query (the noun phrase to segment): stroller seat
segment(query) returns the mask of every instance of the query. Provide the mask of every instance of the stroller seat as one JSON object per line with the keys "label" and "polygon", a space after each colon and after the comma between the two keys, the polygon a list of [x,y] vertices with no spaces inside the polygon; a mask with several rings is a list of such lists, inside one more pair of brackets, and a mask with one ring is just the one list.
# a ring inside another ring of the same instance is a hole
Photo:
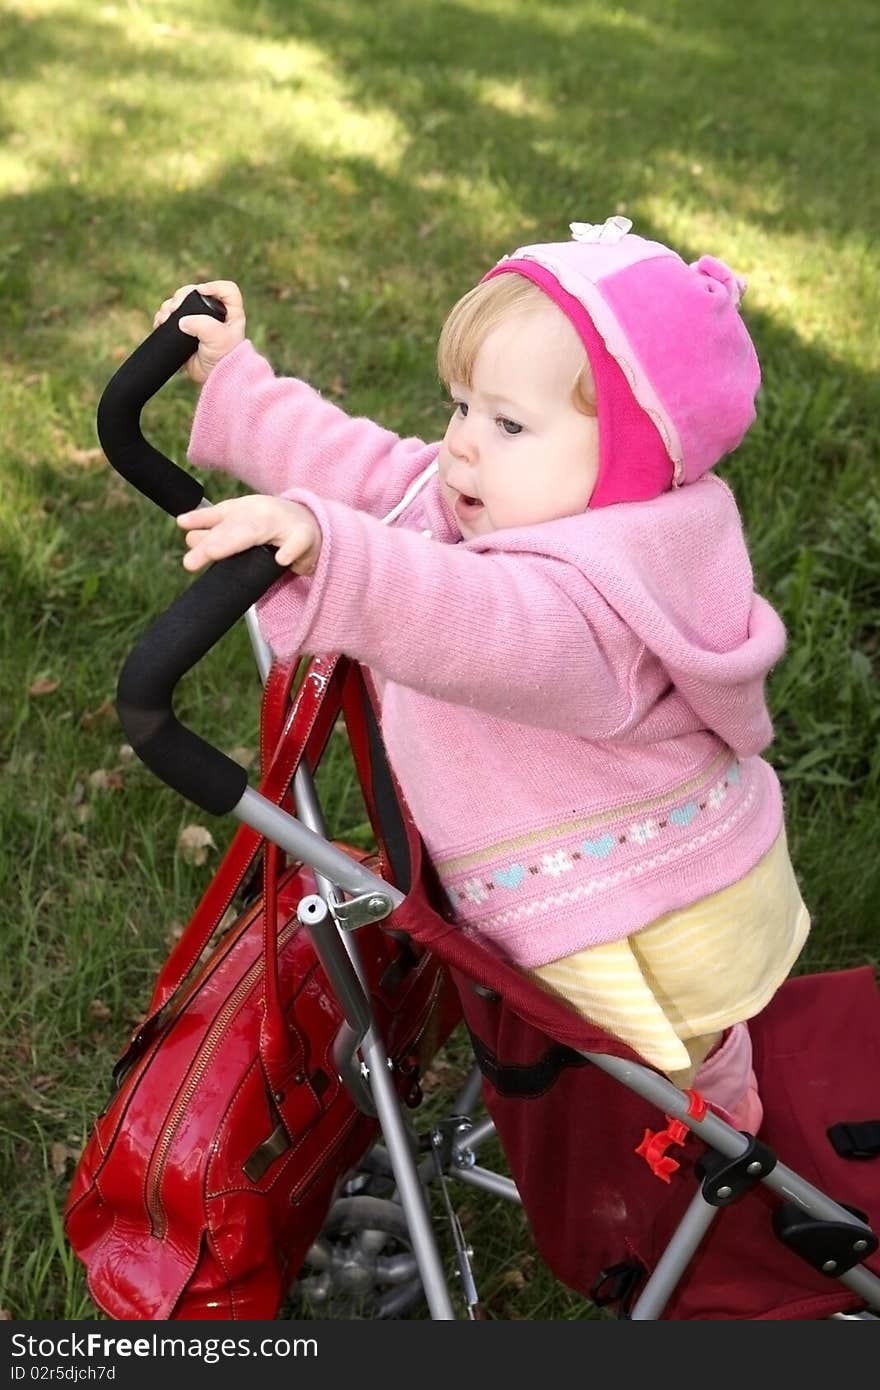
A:
{"label": "stroller seat", "polygon": [[[451,970],[483,1079],[483,1094],[515,1179],[536,1243],[551,1271],[576,1291],[627,1310],[675,1237],[694,1246],[684,1275],[660,1293],[662,1317],[672,1319],[817,1319],[863,1307],[863,1293],[840,1282],[848,1264],[880,1276],[876,1237],[804,1213],[773,1194],[761,1181],[776,1162],[790,1164],[813,1186],[875,1228],[880,1218],[880,1000],[872,967],[790,978],[749,1026],[765,1114],[755,1150],[765,1171],[752,1179],[714,1174],[721,1158],[693,1133],[669,1144],[674,1166],[663,1181],[663,1163],[651,1165],[647,1135],[668,1133],[659,1105],[630,1089],[636,1078],[651,1075],[683,1115],[686,1098],[628,1047],[593,1025],[455,924],[387,764],[368,688],[364,685],[363,720],[346,715],[358,775],[397,882],[409,891],[389,922],[432,951]],[[653,1297],[638,1316],[658,1316]],[[872,1300],[877,1308],[880,1286],[868,1277]]]}

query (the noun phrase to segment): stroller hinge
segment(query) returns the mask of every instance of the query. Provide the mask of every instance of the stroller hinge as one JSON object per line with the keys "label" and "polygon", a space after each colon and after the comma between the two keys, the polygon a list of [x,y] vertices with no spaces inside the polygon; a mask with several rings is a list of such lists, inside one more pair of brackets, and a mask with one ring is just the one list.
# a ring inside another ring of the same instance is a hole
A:
{"label": "stroller hinge", "polygon": [[345,931],[353,931],[359,928],[382,920],[390,915],[393,909],[393,904],[390,898],[378,891],[372,891],[344,901],[330,904],[331,913],[340,928]]}
{"label": "stroller hinge", "polygon": [[706,1202],[717,1207],[730,1205],[767,1176],[777,1164],[777,1157],[771,1148],[754,1137],[743,1132],[748,1141],[746,1149],[734,1158],[728,1157],[711,1148],[702,1155],[695,1165],[696,1174],[702,1178],[702,1194]]}
{"label": "stroller hinge", "polygon": [[794,1203],[784,1203],[774,1211],[772,1221],[774,1233],[789,1248],[819,1272],[835,1278],[841,1276],[872,1255],[878,1248],[878,1236],[869,1228],[867,1214],[848,1204],[840,1204],[864,1225],[842,1221],[827,1220],[811,1216]]}

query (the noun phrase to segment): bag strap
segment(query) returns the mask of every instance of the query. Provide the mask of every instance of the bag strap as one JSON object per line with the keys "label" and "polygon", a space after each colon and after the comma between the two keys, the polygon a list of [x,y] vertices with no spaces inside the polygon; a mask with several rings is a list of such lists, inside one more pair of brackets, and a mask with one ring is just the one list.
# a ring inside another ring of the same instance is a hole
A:
{"label": "bag strap", "polygon": [[261,778],[266,775],[279,748],[286,714],[290,706],[290,696],[300,659],[295,657],[285,662],[273,661],[264,685],[261,703],[260,728],[260,762]]}
{"label": "bag strap", "polygon": [[[263,889],[263,981],[264,1003],[260,1025],[259,1054],[269,1091],[273,1096],[282,1097],[290,1074],[303,1071],[305,1059],[304,1043],[294,1025],[287,1028],[281,1001],[278,961],[278,927],[277,888],[285,857],[277,845],[270,841],[263,843],[262,883]],[[260,768],[270,767],[275,751],[283,748],[284,725],[292,680],[273,680],[274,664],[266,682],[261,710],[260,733]]]}
{"label": "bag strap", "polygon": [[270,1093],[280,1103],[293,1079],[304,1080],[305,1054],[304,1042],[294,1022],[286,1020],[281,997],[278,956],[278,924],[277,891],[281,854],[275,843],[269,842],[264,847],[263,872],[263,952],[264,964],[263,977],[264,1005],[260,1026],[259,1051],[261,1063]]}
{"label": "bag strap", "polygon": [[[266,760],[274,739],[275,753],[258,788],[266,799],[280,806],[318,724],[320,713],[328,711],[324,695],[336,686],[337,658],[327,657],[311,661],[292,706],[287,706],[297,663],[274,663],[266,682],[261,711],[261,751]],[[265,842],[264,837],[245,824],[238,829],[217,872],[198,905],[190,921],[161,969],[150,1004],[147,1021],[164,1006],[194,967],[232,901],[240,885]]]}

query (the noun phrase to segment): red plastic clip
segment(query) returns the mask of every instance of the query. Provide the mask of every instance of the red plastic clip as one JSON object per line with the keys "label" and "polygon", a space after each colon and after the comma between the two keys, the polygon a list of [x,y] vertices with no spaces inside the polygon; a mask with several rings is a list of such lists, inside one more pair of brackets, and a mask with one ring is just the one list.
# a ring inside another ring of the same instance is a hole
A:
{"label": "red plastic clip", "polygon": [[[667,1154],[666,1150],[673,1146],[680,1147],[685,1143],[690,1130],[685,1122],[666,1114],[667,1127],[659,1131],[646,1130],[641,1143],[635,1148],[635,1153],[644,1158],[653,1174],[668,1184],[672,1175],[680,1166],[679,1162]],[[687,1114],[693,1119],[702,1120],[707,1112],[707,1101],[697,1092],[690,1089],[687,1093],[689,1101]]]}
{"label": "red plastic clip", "polygon": [[709,1109],[708,1103],[705,1099],[698,1091],[692,1090],[688,1090],[686,1093],[689,1099],[688,1114],[690,1117],[700,1121],[704,1119]]}
{"label": "red plastic clip", "polygon": [[668,1130],[656,1131],[645,1130],[644,1137],[634,1153],[644,1158],[652,1172],[656,1176],[669,1184],[672,1175],[680,1166],[676,1160],[666,1156],[665,1151],[674,1141]]}

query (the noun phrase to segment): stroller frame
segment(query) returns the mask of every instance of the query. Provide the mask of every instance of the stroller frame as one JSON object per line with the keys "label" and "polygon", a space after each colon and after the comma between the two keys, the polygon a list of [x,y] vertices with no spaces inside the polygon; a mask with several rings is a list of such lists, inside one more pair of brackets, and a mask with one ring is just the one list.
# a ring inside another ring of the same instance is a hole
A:
{"label": "stroller frame", "polygon": [[[383,1143],[371,1151],[380,1168],[390,1169],[415,1261],[401,1260],[393,1272],[402,1296],[417,1278],[433,1320],[455,1319],[456,1313],[427,1208],[426,1187],[438,1179],[453,1233],[469,1317],[474,1317],[478,1301],[464,1239],[445,1190],[450,1177],[514,1201],[521,1200],[513,1180],[476,1164],[478,1146],[494,1133],[494,1121],[471,1119],[482,1081],[477,1066],[454,1099],[451,1114],[433,1128],[425,1159],[417,1161],[362,970],[356,928],[385,919],[405,901],[405,894],[329,842],[318,795],[307,766],[301,761],[292,784],[297,815],[290,814],[248,786],[244,770],[178,723],[170,706],[176,682],[244,614],[261,679],[267,681],[272,656],[259,631],[253,604],[279,577],[274,555],[262,546],[213,567],[167,611],[172,623],[157,622],[130,656],[119,682],[118,709],[130,742],[152,771],[183,795],[213,813],[232,815],[314,871],[317,892],[301,899],[297,912],[346,1019],[334,1043],[334,1063],[356,1107],[377,1119]],[[736,1199],[743,1176],[747,1187],[759,1182],[809,1217],[835,1225],[839,1245],[821,1267],[867,1305],[863,1312],[831,1313],[833,1317],[880,1317],[880,1278],[860,1262],[878,1247],[870,1226],[782,1163],[770,1150],[705,1109],[691,1113],[692,1097],[646,1066],[619,1056],[577,1049],[576,1054],[701,1138],[721,1167],[708,1174],[687,1207],[628,1316],[634,1320],[658,1320],[721,1207]],[[140,409],[195,351],[195,340],[178,331],[179,318],[194,311],[224,317],[223,307],[194,291],[120,368],[104,392],[98,413],[98,433],[109,460],[126,479],[172,516],[207,503],[200,485],[147,442],[140,431]],[[364,1256],[379,1254],[368,1212],[362,1227]],[[305,675],[321,692],[328,679],[315,657]],[[744,1172],[729,1178],[723,1164],[750,1155]]]}
{"label": "stroller frame", "polygon": [[[295,774],[294,791],[299,817],[294,817],[248,787],[232,814],[315,870],[318,893],[302,899],[297,914],[344,1009],[348,1027],[338,1039],[335,1058],[341,1076],[357,1106],[377,1116],[431,1318],[443,1320],[456,1317],[427,1208],[424,1189],[434,1167],[444,1189],[469,1316],[473,1316],[477,1298],[467,1252],[445,1190],[445,1178],[452,1177],[513,1201],[520,1200],[513,1180],[474,1164],[478,1146],[496,1132],[491,1118],[474,1124],[470,1113],[479,1096],[480,1074],[477,1066],[453,1102],[449,1123],[455,1131],[441,1162],[442,1134],[436,1129],[431,1139],[437,1162],[417,1166],[402,1109],[389,1074],[387,1054],[374,1024],[369,997],[360,980],[356,928],[382,919],[403,902],[405,895],[331,845],[310,771],[302,764]],[[733,1161],[750,1149],[750,1139],[710,1111],[700,1120],[689,1113],[690,1097],[652,1069],[611,1055],[583,1052],[583,1057],[671,1117],[681,1121],[718,1154]],[[698,1189],[628,1316],[632,1320],[658,1320],[689,1262],[731,1192],[722,1186],[712,1202]],[[778,1160],[767,1172],[757,1157],[747,1168],[748,1175],[817,1220],[841,1222],[852,1227],[852,1252],[858,1255],[870,1248],[871,1228]],[[858,1265],[835,1276],[876,1311],[855,1316],[880,1317],[880,1278]],[[260,632],[254,607],[246,613],[246,625],[262,682],[267,680],[272,655]],[[834,1261],[827,1261],[824,1272],[835,1275]],[[341,892],[354,894],[346,903]]]}

